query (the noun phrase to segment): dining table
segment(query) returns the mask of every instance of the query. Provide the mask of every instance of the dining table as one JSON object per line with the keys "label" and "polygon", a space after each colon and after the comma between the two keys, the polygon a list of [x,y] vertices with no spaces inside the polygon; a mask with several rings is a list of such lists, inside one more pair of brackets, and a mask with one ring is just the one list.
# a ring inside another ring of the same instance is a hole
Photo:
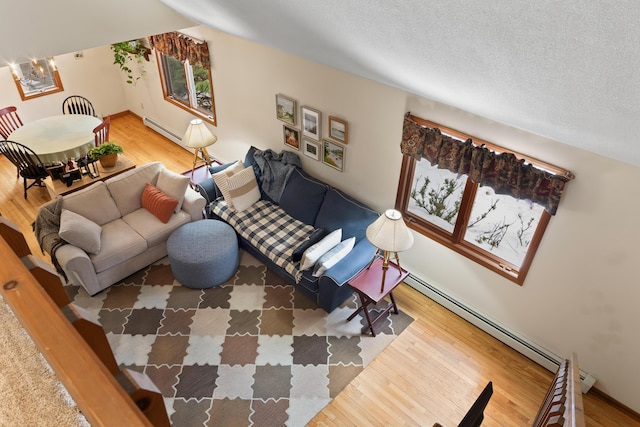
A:
{"label": "dining table", "polygon": [[66,163],[70,159],[77,159],[87,154],[94,145],[95,139],[93,129],[103,122],[99,118],[89,115],[72,114],[45,117],[25,124],[11,133],[7,139],[23,144],[34,151],[44,164],[60,162]]}

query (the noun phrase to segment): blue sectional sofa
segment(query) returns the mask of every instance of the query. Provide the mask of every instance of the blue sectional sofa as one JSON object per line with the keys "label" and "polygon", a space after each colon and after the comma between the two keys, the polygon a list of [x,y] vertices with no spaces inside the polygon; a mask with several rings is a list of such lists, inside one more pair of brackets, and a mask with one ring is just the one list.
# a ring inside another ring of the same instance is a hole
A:
{"label": "blue sectional sofa", "polygon": [[[233,226],[239,237],[240,246],[254,256],[286,281],[296,287],[329,313],[343,302],[353,292],[346,283],[371,262],[376,250],[365,237],[366,228],[378,217],[378,213],[341,191],[309,175],[299,167],[295,167],[288,174],[282,191],[277,201],[262,191],[261,199],[250,208],[242,212],[230,212],[212,177],[199,185],[198,190],[207,200],[205,211],[207,217],[226,221]],[[313,276],[311,269],[299,271],[300,263],[292,261],[292,254],[310,235],[321,228],[329,232],[342,228],[342,240],[355,237],[355,247],[341,260],[318,277]],[[295,235],[290,230],[283,244],[279,244],[279,255],[266,253],[262,244],[267,236],[271,237],[278,233],[283,234],[285,229],[296,231]],[[253,167],[259,185],[264,188],[263,175],[255,154],[264,153],[252,146],[244,160],[245,167]],[[264,227],[260,228],[257,235],[247,235],[247,230],[265,218],[274,218],[272,228]],[[212,173],[219,172],[232,164],[210,168]]]}

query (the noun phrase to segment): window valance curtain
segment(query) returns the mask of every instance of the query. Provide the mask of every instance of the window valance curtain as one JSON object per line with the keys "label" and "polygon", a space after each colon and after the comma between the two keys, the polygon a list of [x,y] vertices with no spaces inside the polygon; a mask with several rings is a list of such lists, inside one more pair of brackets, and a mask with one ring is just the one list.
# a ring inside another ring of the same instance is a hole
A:
{"label": "window valance curtain", "polygon": [[205,68],[210,69],[210,60],[208,46],[207,42],[197,41],[187,35],[176,32],[171,32],[162,34],[149,36],[150,47],[156,49],[166,55],[171,56],[181,61],[188,60],[191,65],[200,65]]}
{"label": "window valance curtain", "polygon": [[512,153],[497,153],[483,146],[476,146],[471,139],[463,141],[442,134],[439,129],[424,126],[412,119],[409,112],[404,118],[401,150],[403,154],[418,159],[425,158],[433,165],[457,174],[465,174],[472,180],[480,185],[492,187],[497,194],[504,194],[519,199],[526,199],[541,205],[551,214],[555,214],[566,183],[574,177],[569,173],[564,176],[556,175],[535,167],[518,158]]}

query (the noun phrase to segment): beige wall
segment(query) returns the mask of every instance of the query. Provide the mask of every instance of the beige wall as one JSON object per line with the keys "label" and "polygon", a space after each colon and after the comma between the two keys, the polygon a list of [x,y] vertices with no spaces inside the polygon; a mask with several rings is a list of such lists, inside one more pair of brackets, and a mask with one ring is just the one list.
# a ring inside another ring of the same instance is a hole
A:
{"label": "beige wall", "polygon": [[[327,115],[337,115],[350,121],[350,140],[347,147],[345,172],[341,173],[301,155],[305,169],[356,196],[380,211],[394,205],[401,161],[399,147],[403,114],[407,111],[573,171],[577,178],[569,184],[556,216],[552,219],[523,287],[518,286],[422,236],[416,235],[415,247],[401,255],[403,263],[413,274],[443,290],[497,322],[558,355],[565,356],[577,351],[583,369],[598,378],[597,387],[636,411],[640,411],[639,395],[640,373],[636,368],[640,353],[640,343],[634,330],[640,323],[640,311],[635,306],[640,294],[636,259],[640,230],[636,217],[640,204],[635,195],[635,185],[640,179],[640,169],[533,135],[385,86],[212,30],[196,27],[184,31],[210,42],[218,127],[210,127],[219,139],[209,152],[224,161],[242,158],[250,145],[277,150],[285,149],[282,139],[282,123],[275,118],[275,93],[283,93],[322,112],[323,136],[327,133]],[[66,93],[86,91],[104,114],[129,109],[140,115],[154,118],[178,134],[182,134],[192,116],[162,100],[155,61],[145,64],[149,75],[134,87],[112,83],[124,77],[111,62],[109,48],[85,51],[85,60],[58,58]],[[31,118],[57,113],[62,96],[52,95],[39,100],[28,101],[19,107],[23,116]],[[16,91],[5,69],[0,69],[0,104],[15,104]]]}

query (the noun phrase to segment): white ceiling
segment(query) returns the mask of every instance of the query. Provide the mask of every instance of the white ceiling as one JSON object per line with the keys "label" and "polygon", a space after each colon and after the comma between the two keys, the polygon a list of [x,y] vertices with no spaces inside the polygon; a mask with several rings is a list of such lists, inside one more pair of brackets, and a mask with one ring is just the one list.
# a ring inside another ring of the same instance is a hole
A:
{"label": "white ceiling", "polygon": [[104,0],[96,3],[83,0],[23,0],[3,4],[3,24],[0,28],[0,63],[21,62],[30,58],[61,54],[202,23],[216,29],[392,86],[496,121],[640,167],[640,6],[633,0],[325,0],[233,0]]}
{"label": "white ceiling", "polygon": [[2,25],[0,25],[0,67],[12,63],[21,63],[33,59],[64,54],[164,32],[193,26],[194,22],[177,13],[157,0],[106,0],[98,1],[76,0],[29,0],[9,1],[2,1]]}
{"label": "white ceiling", "polygon": [[610,0],[323,0],[272,0],[268,2],[261,0],[160,0],[165,4],[195,21],[213,28],[395,87],[518,128],[625,162],[640,166],[640,8],[636,1]]}

